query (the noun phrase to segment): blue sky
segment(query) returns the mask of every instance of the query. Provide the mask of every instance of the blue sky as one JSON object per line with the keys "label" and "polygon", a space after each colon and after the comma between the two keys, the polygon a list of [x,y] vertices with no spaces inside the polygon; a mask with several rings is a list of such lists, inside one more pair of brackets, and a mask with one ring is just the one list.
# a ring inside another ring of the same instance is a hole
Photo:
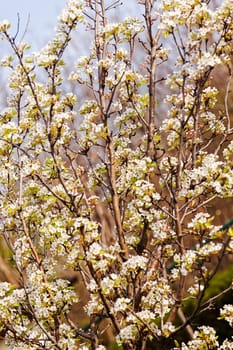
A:
{"label": "blue sky", "polygon": [[[17,27],[18,13],[20,18],[20,32],[18,36],[18,41],[20,41],[25,30],[29,15],[30,17],[29,25],[24,40],[29,43],[33,51],[37,51],[45,45],[47,41],[53,38],[54,28],[57,24],[57,18],[66,4],[66,0],[0,0],[0,20],[7,19],[12,23],[11,34],[14,35]],[[115,14],[124,17],[130,15],[135,15],[135,9],[129,1],[125,0],[123,7],[120,7],[115,10]],[[2,55],[2,48],[4,47],[0,42],[0,58]]]}
{"label": "blue sky", "polygon": [[[53,35],[53,29],[57,23],[57,18],[61,11],[66,5],[66,0],[0,0],[0,20],[7,19],[12,23],[12,28],[11,30],[12,36],[16,30],[17,24],[17,13],[19,13],[20,19],[20,30],[21,36],[25,29],[27,22],[28,17],[30,14],[30,20],[28,29],[24,40],[30,43],[34,49],[38,49],[46,43],[47,39],[50,39]],[[19,37],[20,40],[20,34]]]}

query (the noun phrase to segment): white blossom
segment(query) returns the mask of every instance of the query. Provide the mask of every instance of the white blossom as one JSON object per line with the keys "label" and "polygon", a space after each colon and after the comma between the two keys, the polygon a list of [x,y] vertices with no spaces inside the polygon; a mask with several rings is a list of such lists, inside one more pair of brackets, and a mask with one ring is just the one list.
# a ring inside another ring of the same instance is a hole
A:
{"label": "white blossom", "polygon": [[233,326],[233,305],[229,304],[225,305],[224,306],[220,311],[220,314],[222,318],[223,318],[229,323],[232,328]]}

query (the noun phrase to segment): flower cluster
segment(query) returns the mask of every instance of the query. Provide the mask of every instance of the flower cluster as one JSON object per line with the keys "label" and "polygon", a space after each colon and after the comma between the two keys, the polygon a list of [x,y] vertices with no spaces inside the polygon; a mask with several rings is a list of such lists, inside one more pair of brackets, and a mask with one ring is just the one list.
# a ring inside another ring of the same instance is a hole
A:
{"label": "flower cluster", "polygon": [[195,331],[194,335],[194,339],[191,341],[189,341],[187,345],[183,344],[182,346],[182,350],[190,350],[207,349],[215,349],[220,346],[219,345],[216,334],[215,330],[211,327],[204,326],[200,327],[198,331]]}

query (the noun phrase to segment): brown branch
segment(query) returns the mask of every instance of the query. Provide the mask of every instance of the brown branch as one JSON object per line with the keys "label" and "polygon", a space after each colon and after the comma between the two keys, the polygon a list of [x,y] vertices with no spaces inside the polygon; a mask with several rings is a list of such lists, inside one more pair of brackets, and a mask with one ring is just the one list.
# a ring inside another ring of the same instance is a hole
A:
{"label": "brown branch", "polygon": [[125,239],[122,227],[121,219],[120,206],[119,197],[117,191],[116,178],[115,157],[114,153],[112,140],[111,135],[108,140],[109,141],[107,145],[109,156],[109,174],[111,186],[112,194],[112,202],[114,215],[119,241],[120,246],[122,251],[122,257],[123,257],[125,261],[129,256],[128,247],[125,241]]}

